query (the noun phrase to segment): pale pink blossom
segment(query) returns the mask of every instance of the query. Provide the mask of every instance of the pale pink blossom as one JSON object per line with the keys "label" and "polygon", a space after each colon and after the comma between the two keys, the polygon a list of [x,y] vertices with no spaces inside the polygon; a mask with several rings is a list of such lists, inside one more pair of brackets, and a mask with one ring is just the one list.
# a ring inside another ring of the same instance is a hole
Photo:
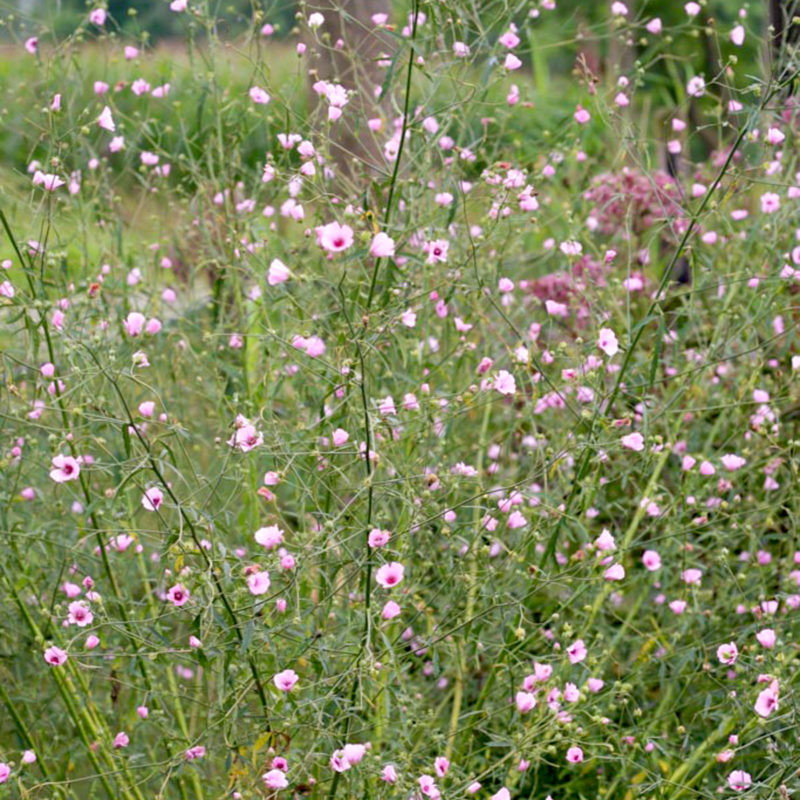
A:
{"label": "pale pink blossom", "polygon": [[342,252],[347,249],[353,244],[354,238],[353,230],[347,225],[343,225],[335,221],[318,227],[315,230],[317,237],[317,244],[325,250],[332,253]]}
{"label": "pale pink blossom", "polygon": [[268,550],[278,547],[283,541],[284,533],[282,529],[276,525],[259,528],[254,534],[254,538],[257,543]]}
{"label": "pale pink blossom", "polygon": [[578,639],[571,645],[566,650],[570,663],[575,664],[582,662],[586,657],[588,653],[587,649],[582,639]]}
{"label": "pale pink blossom", "polygon": [[752,784],[752,779],[750,774],[743,770],[734,770],[729,775],[727,779],[728,786],[735,791],[743,791],[749,788]]}
{"label": "pale pink blossom", "polygon": [[291,273],[286,265],[278,259],[273,259],[270,264],[267,275],[267,281],[270,286],[278,285],[287,281],[290,277]]}
{"label": "pale pink blossom", "polygon": [[264,105],[269,103],[271,99],[269,94],[262,88],[254,85],[249,91],[249,96],[253,103]]}
{"label": "pale pink blossom", "polygon": [[567,749],[566,760],[571,763],[580,763],[584,760],[584,756],[583,752],[581,748],[577,746],[574,746]]}
{"label": "pale pink blossom", "polygon": [[157,511],[160,507],[163,501],[163,492],[157,487],[151,487],[145,491],[141,501],[143,508],[148,511]]}
{"label": "pale pink blossom", "polygon": [[66,651],[56,646],[51,646],[45,650],[44,655],[45,661],[52,666],[61,666],[67,661],[68,657]]}
{"label": "pale pink blossom", "polygon": [[80,465],[77,459],[68,455],[59,454],[51,459],[51,463],[53,468],[50,472],[50,478],[57,483],[62,483],[78,479],[80,472]]}
{"label": "pale pink blossom", "polygon": [[272,769],[261,776],[265,786],[271,790],[275,791],[287,788],[289,784],[285,774],[281,769]]}
{"label": "pale pink blossom", "polygon": [[738,648],[734,641],[718,646],[716,653],[718,660],[724,665],[731,665],[735,663],[738,657]]}
{"label": "pale pink blossom", "polygon": [[602,328],[599,332],[597,345],[600,350],[604,352],[607,356],[612,357],[619,351],[618,341],[614,331],[608,328]]}
{"label": "pale pink blossom", "polygon": [[286,669],[274,675],[273,680],[274,685],[280,690],[287,693],[292,690],[300,678],[295,671],[291,669]]}
{"label": "pale pink blossom", "polygon": [[373,238],[370,248],[370,254],[376,258],[394,257],[395,253],[395,241],[384,232],[378,232]]}
{"label": "pale pink blossom", "polygon": [[514,377],[512,374],[505,370],[500,370],[495,377],[493,384],[493,388],[499,393],[507,396],[516,394],[516,385]]}
{"label": "pale pink blossom", "polygon": [[628,434],[621,437],[620,442],[624,448],[639,452],[644,451],[644,438],[642,434],[638,432],[633,432],[635,433]]}
{"label": "pale pink blossom", "polygon": [[189,592],[182,584],[178,583],[169,589],[166,594],[167,599],[174,605],[177,607],[181,607],[189,600],[190,594]]}
{"label": "pale pink blossom", "polygon": [[258,570],[250,573],[247,577],[247,584],[249,592],[256,596],[263,595],[269,590],[271,583],[269,572]]}
{"label": "pale pink blossom", "polygon": [[404,579],[404,566],[398,562],[390,562],[381,566],[377,571],[375,577],[376,582],[384,588],[389,589],[399,584]]}

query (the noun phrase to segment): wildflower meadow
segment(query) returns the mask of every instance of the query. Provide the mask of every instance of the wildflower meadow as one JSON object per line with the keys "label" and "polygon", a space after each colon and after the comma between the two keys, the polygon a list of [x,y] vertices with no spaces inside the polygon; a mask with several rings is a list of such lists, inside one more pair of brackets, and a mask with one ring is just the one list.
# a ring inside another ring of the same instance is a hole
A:
{"label": "wildflower meadow", "polygon": [[230,0],[4,0],[0,19],[0,800],[271,799],[692,800],[717,797],[800,798],[800,335],[800,3],[796,0]]}

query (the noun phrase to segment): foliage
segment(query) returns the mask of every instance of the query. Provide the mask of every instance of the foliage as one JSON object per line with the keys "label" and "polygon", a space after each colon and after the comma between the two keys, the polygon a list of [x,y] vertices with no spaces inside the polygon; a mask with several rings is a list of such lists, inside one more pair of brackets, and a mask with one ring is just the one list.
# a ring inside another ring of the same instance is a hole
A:
{"label": "foliage", "polygon": [[0,796],[35,798],[309,797],[676,798],[730,794],[786,798],[796,793],[799,584],[796,288],[799,276],[796,54],[787,46],[767,60],[763,20],[755,13],[710,18],[708,7],[668,9],[658,26],[646,7],[418,1],[388,19],[347,17],[341,47],[320,13],[305,7],[294,32],[277,40],[269,7],[239,10],[240,32],[221,26],[218,3],[173,0],[169,23],[186,41],[153,44],[145,14],[125,26],[99,5],[66,36],[46,21],[37,39],[19,18],[5,20],[18,45],[3,70],[14,82],[4,107],[0,319],[1,370],[0,571]]}

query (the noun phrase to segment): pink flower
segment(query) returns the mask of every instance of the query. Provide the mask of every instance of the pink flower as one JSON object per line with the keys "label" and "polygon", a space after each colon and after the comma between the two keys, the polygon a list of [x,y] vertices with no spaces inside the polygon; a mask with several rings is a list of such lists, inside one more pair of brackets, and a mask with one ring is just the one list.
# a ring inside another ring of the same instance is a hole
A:
{"label": "pink flower", "polygon": [[556,301],[548,298],[545,302],[545,308],[548,315],[552,316],[567,317],[569,312],[568,307],[565,303]]}
{"label": "pink flower", "polygon": [[389,600],[384,606],[381,613],[382,618],[386,620],[390,620],[400,615],[401,609],[399,605],[395,601]]}
{"label": "pink flower", "polygon": [[777,639],[775,631],[772,629],[766,628],[756,633],[756,640],[766,649],[773,649],[776,643]]}
{"label": "pink flower", "polygon": [[269,267],[267,275],[267,281],[270,286],[275,286],[287,281],[290,277],[290,270],[278,259],[273,259]]}
{"label": "pink flower", "polygon": [[573,116],[575,120],[578,124],[585,124],[590,121],[591,117],[588,111],[580,106],[578,106],[576,111]]}
{"label": "pink flower", "polygon": [[71,456],[67,456],[60,454],[52,458],[51,463],[53,468],[49,474],[51,479],[58,483],[62,483],[78,479],[80,472],[80,466],[78,461]]}
{"label": "pink flower", "polygon": [[383,530],[375,528],[370,531],[368,535],[368,545],[372,548],[377,548],[385,546],[388,542],[391,534],[388,530]]}
{"label": "pink flower", "polygon": [[254,538],[257,543],[269,550],[273,549],[283,542],[284,532],[276,525],[259,528],[254,534]]}
{"label": "pink flower", "polygon": [[254,85],[249,91],[250,100],[256,104],[268,104],[271,99],[268,93],[262,88]]}
{"label": "pink flower", "polygon": [[349,439],[349,433],[341,428],[335,429],[332,434],[332,439],[334,446],[338,447],[346,444]]}
{"label": "pink flower", "polygon": [[573,746],[568,749],[566,756],[566,760],[571,763],[580,763],[584,760],[584,756],[583,752],[581,748],[577,746]]}
{"label": "pink flower", "polygon": [[613,357],[619,350],[618,341],[614,331],[608,328],[602,328],[599,333],[597,345],[600,350],[606,353],[609,357]]}
{"label": "pink flower", "polygon": [[93,24],[99,26],[103,26],[105,23],[107,15],[105,9],[101,8],[97,8],[92,10],[89,15],[89,21]]}
{"label": "pink flower", "polygon": [[199,745],[191,747],[184,752],[184,756],[187,761],[203,758],[206,754],[206,747]]}
{"label": "pink flower", "polygon": [[682,580],[688,585],[700,585],[702,577],[702,570],[695,568],[690,568],[683,571],[681,575]]}
{"label": "pink flower", "polygon": [[735,791],[743,791],[749,788],[753,782],[750,774],[742,770],[734,770],[728,775],[727,782],[730,788]]}
{"label": "pink flower", "polygon": [[735,663],[738,657],[738,648],[734,641],[729,643],[720,645],[716,652],[718,660],[724,665],[731,665]]}
{"label": "pink flower", "polygon": [[74,601],[68,605],[68,622],[79,627],[84,627],[92,623],[93,619],[93,615],[90,609],[84,601]]}
{"label": "pink flower", "polygon": [[692,97],[701,97],[705,92],[705,80],[700,76],[695,76],[688,81],[686,89],[687,93]]}
{"label": "pink flower", "polygon": [[647,23],[645,27],[646,27],[647,31],[653,35],[657,35],[661,33],[662,29],[662,22],[660,18],[654,18]]}
{"label": "pink flower", "polygon": [[336,221],[320,226],[315,229],[318,245],[328,252],[336,253],[341,252],[347,249],[353,244],[354,238],[353,230],[347,225],[342,225]]}
{"label": "pink flower", "polygon": [[46,191],[53,191],[65,185],[65,181],[56,174],[48,173],[44,173],[40,170],[36,170],[33,177],[32,181],[34,185],[41,185]]}
{"label": "pink flower", "polygon": [[431,264],[447,262],[449,247],[449,241],[440,239],[425,243],[423,249],[427,254],[426,263]]}
{"label": "pink flower", "polygon": [[370,246],[370,254],[376,258],[386,258],[395,256],[395,241],[384,232],[379,232],[374,237]]}
{"label": "pink flower", "polygon": [[587,657],[587,649],[582,639],[578,639],[571,645],[566,650],[570,663],[575,664],[582,662]]}
{"label": "pink flower", "polygon": [[288,781],[283,771],[279,769],[272,769],[263,775],[262,774],[262,779],[268,788],[274,790],[280,790],[288,787]]}
{"label": "pink flower", "polygon": [[518,510],[514,510],[509,516],[507,520],[507,525],[510,530],[526,527],[528,523],[526,517]]}
{"label": "pink flower", "polygon": [[176,584],[167,591],[167,599],[177,607],[181,607],[188,601],[190,594],[188,590],[181,584]]}
{"label": "pink flower", "polygon": [[436,772],[437,776],[441,778],[445,777],[450,767],[450,762],[446,757],[440,756],[435,759],[434,764],[434,771]]}
{"label": "pink flower", "polygon": [[404,566],[398,562],[390,562],[381,566],[377,571],[375,578],[377,583],[384,588],[389,589],[399,584],[404,579]]}
{"label": "pink flower", "polygon": [[515,696],[515,703],[520,713],[526,713],[533,709],[536,705],[536,699],[533,693],[525,691],[518,691]]}
{"label": "pink flower", "polygon": [[492,795],[491,800],[510,800],[511,796],[509,791],[506,787],[502,787],[499,791]]}
{"label": "pink flower", "polygon": [[258,570],[249,574],[247,577],[247,583],[250,593],[256,596],[263,595],[269,590],[271,582],[269,574],[267,571]]}
{"label": "pink flower", "polygon": [[624,448],[639,452],[644,449],[644,438],[642,434],[635,431],[634,433],[628,434],[621,437],[621,443]]}
{"label": "pink flower", "polygon": [[394,766],[390,764],[383,766],[381,773],[381,780],[387,783],[393,784],[397,782],[398,776],[396,770]]}
{"label": "pink flower", "polygon": [[597,550],[601,552],[612,551],[616,550],[616,542],[613,535],[605,528],[598,537],[594,540],[594,545]]}
{"label": "pink flower", "polygon": [[115,735],[113,742],[113,749],[121,749],[127,747],[130,741],[128,735],[124,732],[120,732]]}
{"label": "pink flower", "polygon": [[66,662],[68,657],[66,651],[56,646],[52,646],[44,651],[44,658],[46,662],[52,666],[58,666],[62,665]]}
{"label": "pink flower", "polygon": [[762,213],[773,213],[778,211],[780,207],[780,197],[777,193],[767,192],[760,197],[760,202]]}
{"label": "pink flower", "polygon": [[345,758],[351,766],[358,765],[364,757],[366,753],[366,745],[362,744],[345,744],[342,750]]}
{"label": "pink flower", "polygon": [[38,37],[32,37],[27,39],[24,43],[24,49],[30,54],[36,54],[38,47]]}
{"label": "pink flower", "polygon": [[423,775],[418,778],[418,783],[422,794],[435,800],[437,800],[440,796],[440,792],[436,786],[434,778],[429,775]]}
{"label": "pink flower", "polygon": [[263,444],[263,434],[248,420],[239,415],[236,421],[236,429],[233,436],[228,441],[228,445],[233,448],[241,450],[241,452],[247,452]]}
{"label": "pink flower", "polygon": [[163,501],[163,492],[157,487],[151,487],[145,491],[141,501],[142,507],[149,511],[157,511],[162,503]]}
{"label": "pink flower", "polygon": [[147,81],[142,78],[137,78],[131,85],[131,90],[136,96],[140,96],[150,91],[150,85]]}
{"label": "pink flower", "polygon": [[513,31],[507,31],[498,38],[499,43],[509,49],[513,49],[520,44],[520,37]]}
{"label": "pink flower", "polygon": [[737,46],[741,46],[744,42],[746,32],[744,26],[740,25],[736,25],[732,30],[730,35],[730,39],[733,44]]}
{"label": "pink flower", "polygon": [[111,109],[106,104],[97,119],[97,125],[103,129],[113,132],[117,129],[113,118]]}
{"label": "pink flower", "polygon": [[0,762],[0,784],[7,782],[7,781],[11,774],[11,768],[8,764],[4,762]]}
{"label": "pink flower", "polygon": [[686,601],[682,600],[673,600],[667,605],[673,613],[677,615],[683,614],[685,610],[687,605]]}
{"label": "pink flower", "polygon": [[513,71],[518,69],[522,66],[522,62],[517,56],[512,53],[508,53],[505,58],[503,65],[505,69],[509,71]]}
{"label": "pink flower", "polygon": [[505,370],[500,370],[496,376],[493,383],[493,388],[501,394],[506,396],[515,394],[516,390],[516,385],[514,377],[512,374]]}
{"label": "pink flower", "polygon": [[763,690],[759,693],[755,704],[754,709],[758,715],[765,718],[770,716],[778,707],[779,686],[777,681],[772,681],[769,687]]}
{"label": "pink flower", "polygon": [[624,579],[625,575],[625,568],[620,564],[613,564],[605,571],[604,576],[605,580],[610,581],[619,581]]}
{"label": "pink flower", "polygon": [[123,322],[123,325],[127,334],[132,337],[135,337],[141,334],[144,329],[146,322],[145,316],[139,312],[130,312]]}
{"label": "pink flower", "polygon": [[295,685],[298,681],[299,677],[295,671],[291,669],[286,669],[276,674],[273,678],[274,685],[280,690],[287,693],[292,690]]}
{"label": "pink flower", "polygon": [[396,415],[396,409],[394,401],[391,396],[387,396],[379,401],[378,405],[378,409],[381,414],[386,415]]}
{"label": "pink flower", "polygon": [[721,457],[721,461],[724,467],[729,471],[736,471],[747,463],[745,459],[735,454],[726,454]]}

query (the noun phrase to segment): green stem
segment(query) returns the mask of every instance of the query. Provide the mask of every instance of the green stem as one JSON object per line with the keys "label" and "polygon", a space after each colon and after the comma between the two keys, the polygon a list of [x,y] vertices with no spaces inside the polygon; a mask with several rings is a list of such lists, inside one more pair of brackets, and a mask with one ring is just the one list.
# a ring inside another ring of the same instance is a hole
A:
{"label": "green stem", "polygon": [[[411,87],[414,62],[415,41],[417,31],[418,9],[418,0],[412,0],[412,26],[408,67],[406,77],[402,127],[400,141],[391,179],[383,225],[385,231],[388,227],[391,217],[396,186],[408,127]],[[375,263],[371,280],[367,302],[367,310],[371,307],[374,295],[378,275],[382,259],[378,258]]]}

